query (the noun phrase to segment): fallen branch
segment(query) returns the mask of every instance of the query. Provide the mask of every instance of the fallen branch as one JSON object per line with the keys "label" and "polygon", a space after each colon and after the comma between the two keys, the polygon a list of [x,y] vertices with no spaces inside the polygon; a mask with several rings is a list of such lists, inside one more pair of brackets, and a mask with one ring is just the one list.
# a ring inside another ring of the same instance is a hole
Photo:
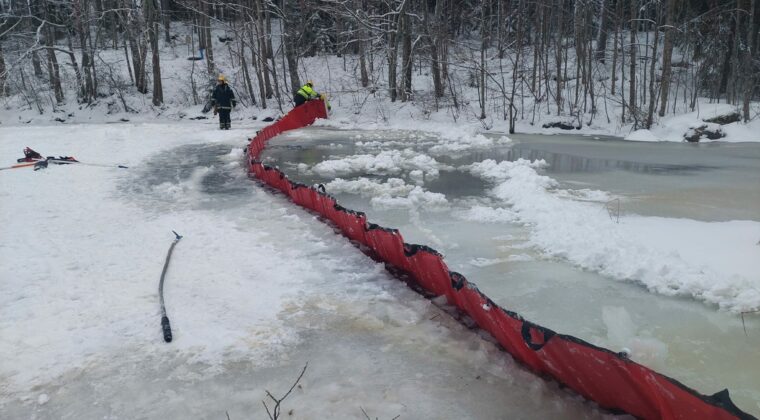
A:
{"label": "fallen branch", "polygon": [[[360,408],[362,412],[367,420],[372,420],[364,409],[360,405]],[[390,420],[396,420],[401,417],[398,415],[394,417]],[[379,420],[376,416],[375,420]]]}
{"label": "fallen branch", "polygon": [[744,311],[740,313],[745,336],[748,336],[746,328],[744,315],[747,314],[760,313],[760,309],[756,310],[748,311]]}
{"label": "fallen branch", "polygon": [[308,366],[308,361],[303,368],[300,374],[296,380],[291,387],[284,396],[279,399],[275,397],[267,390],[266,391],[267,396],[273,400],[275,404],[271,412],[265,401],[261,400],[266,410],[270,420],[278,420],[280,413],[280,406],[282,402],[287,398],[300,381],[305,373]]}

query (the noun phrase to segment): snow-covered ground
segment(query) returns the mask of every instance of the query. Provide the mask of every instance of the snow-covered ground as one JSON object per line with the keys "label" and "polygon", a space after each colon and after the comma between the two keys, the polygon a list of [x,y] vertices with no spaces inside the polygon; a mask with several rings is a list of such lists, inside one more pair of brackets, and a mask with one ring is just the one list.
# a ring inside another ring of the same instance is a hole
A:
{"label": "snow-covered ground", "polygon": [[[308,361],[302,384],[284,403],[284,412],[294,411],[288,418],[362,418],[364,409],[373,418],[520,418],[591,418],[603,416],[591,404],[525,371],[504,354],[410,290],[315,217],[247,179],[241,160],[244,139],[256,126],[221,132],[203,121],[179,124],[102,124],[0,129],[0,154],[9,164],[27,145],[46,155],[71,155],[86,163],[127,165],[128,169],[75,165],[55,166],[37,172],[27,168],[0,171],[0,410],[7,418],[226,418],[263,417],[266,389],[281,397]],[[167,309],[175,335],[172,344],[162,342],[157,287],[166,252],[174,237],[172,229],[185,236],[175,248],[165,285]]]}
{"label": "snow-covered ground", "polygon": [[[508,133],[508,123],[502,114],[503,97],[493,84],[489,85],[486,101],[487,117],[481,121],[477,87],[468,81],[479,65],[472,61],[465,44],[462,51],[452,48],[450,72],[452,90],[437,104],[432,98],[432,82],[423,59],[413,73],[414,100],[410,102],[390,101],[387,89],[387,58],[382,54],[373,54],[372,86],[364,88],[359,84],[357,55],[345,54],[341,56],[317,55],[299,59],[300,80],[314,80],[317,91],[328,95],[333,106],[331,119],[322,123],[340,128],[385,129],[389,128],[422,130],[436,133],[453,140],[479,141],[478,133]],[[179,40],[170,45],[161,44],[162,80],[165,102],[161,107],[151,105],[151,93],[141,94],[132,86],[122,49],[104,49],[97,52],[102,74],[111,74],[113,81],[101,84],[101,96],[91,105],[76,103],[74,75],[67,66],[61,66],[67,96],[66,104],[53,106],[53,100],[46,81],[33,79],[39,94],[35,97],[16,95],[1,100],[5,112],[0,113],[0,125],[74,124],[129,121],[136,122],[176,121],[202,117],[200,110],[218,73],[224,73],[239,96],[246,96],[244,79],[234,45],[217,41],[231,34],[217,21],[213,36],[216,70],[209,75],[204,61],[192,61],[187,58],[198,54],[182,41],[191,31],[180,23],[171,28]],[[576,83],[570,79],[564,86],[566,99],[561,115],[557,115],[556,106],[544,100],[536,103],[525,87],[520,89],[516,130],[521,133],[614,135],[637,141],[684,141],[684,133],[705,124],[704,119],[739,111],[736,106],[698,97],[693,112],[687,101],[677,101],[675,114],[657,117],[651,130],[634,130],[632,122],[621,123],[622,103],[619,96],[606,98],[601,94],[608,91],[611,69],[601,65],[597,88],[597,114],[569,115],[569,99]],[[243,99],[233,114],[247,121],[281,115],[292,107],[292,92],[280,81],[280,95],[267,100],[267,110],[251,104],[249,99]],[[718,141],[733,142],[760,141],[760,103],[751,103],[751,122],[736,122],[719,127],[727,135]],[[514,57],[505,57],[501,63],[494,53],[486,66],[493,72],[503,68],[503,74],[494,74],[495,78],[511,79]],[[558,128],[543,128],[544,123],[565,122],[576,125],[583,119],[582,129],[566,131]],[[274,49],[279,50],[279,25],[275,19],[273,26]],[[456,91],[459,107],[455,108],[450,97],[451,91]],[[58,51],[60,63],[68,63],[68,56]],[[571,49],[567,57],[571,68],[575,58]],[[282,67],[277,69],[281,77],[287,73]],[[646,71],[646,66],[639,66],[639,72]],[[38,112],[37,99],[43,112]],[[680,98],[686,94],[681,87]],[[648,36],[641,32],[642,41]]]}

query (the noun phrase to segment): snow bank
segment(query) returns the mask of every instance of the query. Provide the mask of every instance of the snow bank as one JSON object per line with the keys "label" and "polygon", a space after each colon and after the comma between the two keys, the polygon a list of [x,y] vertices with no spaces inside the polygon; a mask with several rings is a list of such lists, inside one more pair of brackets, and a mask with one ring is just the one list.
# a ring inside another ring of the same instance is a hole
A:
{"label": "snow bank", "polygon": [[[760,141],[760,119],[756,118],[748,123],[738,122],[722,125],[703,122],[708,119],[738,111],[735,106],[727,104],[710,104],[706,99],[700,99],[697,111],[662,118],[657,125],[652,127],[651,132],[656,138],[667,141],[683,142],[685,134],[697,127],[707,125],[713,129],[720,128],[727,136],[715,141],[730,142],[755,142]],[[699,142],[708,142],[712,141],[704,138]]]}
{"label": "snow bank", "polygon": [[498,162],[488,160],[470,165],[470,172],[495,184],[492,194],[510,205],[520,221],[529,225],[532,230],[531,243],[554,257],[565,259],[585,269],[596,271],[615,279],[638,282],[654,292],[669,295],[689,296],[731,311],[740,311],[760,308],[760,258],[756,258],[758,250],[757,242],[760,237],[760,222],[748,221],[735,221],[716,223],[657,217],[621,216],[619,224],[609,214],[606,204],[567,199],[569,193],[557,189],[558,184],[554,179],[536,173],[545,163],[541,161],[532,162],[521,159],[514,162]]}
{"label": "snow bank", "polygon": [[310,170],[324,177],[332,177],[357,173],[379,175],[397,175],[405,171],[422,171],[426,177],[433,179],[438,177],[440,169],[448,168],[428,155],[417,153],[410,149],[383,151],[376,155],[365,154],[349,156],[344,158],[323,161],[313,166]]}
{"label": "snow bank", "polygon": [[660,141],[650,130],[644,129],[639,129],[626,136],[624,140],[638,141],[642,141],[653,142]]}
{"label": "snow bank", "polygon": [[324,185],[327,191],[334,194],[339,193],[357,194],[363,197],[370,197],[370,205],[377,209],[419,209],[423,208],[430,211],[436,211],[445,209],[449,207],[449,203],[444,194],[427,191],[420,186],[406,184],[404,180],[399,178],[390,178],[384,182],[360,177],[354,180],[336,179]]}
{"label": "snow bank", "polygon": [[455,211],[453,215],[463,220],[490,223],[504,223],[513,222],[518,220],[517,214],[510,209],[506,208],[492,207],[481,205],[475,205],[468,209],[463,211]]}
{"label": "snow bank", "polygon": [[381,209],[424,209],[428,211],[440,211],[449,208],[449,203],[444,194],[436,193],[425,190],[419,186],[415,186],[405,197],[395,197],[387,195],[383,195],[371,198],[370,203],[373,207]]}
{"label": "snow bank", "polygon": [[456,131],[447,131],[441,134],[439,143],[429,149],[429,153],[434,156],[448,156],[470,151],[488,149],[498,145],[505,145],[512,142],[508,137],[504,136],[496,138],[490,138],[480,134],[475,134],[464,132],[460,132]]}
{"label": "snow bank", "polygon": [[436,121],[424,120],[419,120],[413,117],[406,117],[400,116],[387,123],[368,122],[364,119],[350,118],[341,118],[342,114],[336,118],[315,121],[314,126],[330,127],[342,129],[367,130],[370,141],[365,141],[361,135],[356,136],[358,146],[365,148],[396,147],[405,147],[406,143],[394,141],[371,141],[371,130],[386,130],[390,129],[406,131],[405,138],[419,145],[431,146],[428,151],[434,157],[455,155],[474,150],[484,150],[495,146],[508,144],[512,142],[507,136],[485,136],[482,132],[482,128],[470,123],[457,124],[444,118],[440,118]]}
{"label": "snow bank", "polygon": [[324,185],[332,193],[342,193],[357,194],[363,197],[372,197],[384,195],[393,196],[407,196],[414,187],[406,184],[404,180],[399,178],[389,178],[386,182],[381,182],[362,177],[354,180],[347,180],[338,178]]}
{"label": "snow bank", "polygon": [[[453,91],[433,103],[431,80],[426,76],[413,78],[413,88],[418,99],[409,102],[391,101],[383,79],[385,64],[378,60],[374,66],[376,84],[370,89],[362,87],[356,75],[358,56],[350,54],[339,56],[320,54],[301,58],[303,76],[315,80],[319,91],[327,94],[332,105],[331,120],[317,123],[336,127],[369,130],[391,128],[426,131],[457,142],[446,143],[432,151],[434,155],[457,153],[460,147],[487,147],[489,141],[482,133],[508,132],[509,127],[498,100],[489,103],[486,118],[480,119],[478,87],[468,85],[470,63],[468,58],[453,54],[454,62],[449,75],[456,86],[457,107],[451,101]],[[57,126],[87,122],[104,122],[120,124],[126,121],[138,122],[175,121],[192,118],[208,118],[209,123],[216,119],[210,114],[202,115],[201,109],[210,89],[214,86],[216,74],[208,74],[203,63],[187,60],[189,46],[182,40],[191,33],[191,28],[179,22],[174,22],[172,32],[180,36],[170,45],[161,45],[162,86],[165,103],[158,107],[152,105],[150,95],[138,93],[123,62],[123,52],[118,49],[100,49],[97,58],[112,71],[114,88],[108,88],[109,83],[101,83],[98,100],[88,106],[78,105],[72,83],[65,83],[66,104],[59,106],[52,113],[47,108],[42,116],[33,103],[40,100],[40,106],[48,108],[47,97],[32,98],[17,94],[0,102],[7,112],[0,113],[0,125],[32,125],[49,124]],[[551,134],[556,133],[592,134],[626,136],[632,131],[632,123],[621,124],[622,102],[611,97],[600,96],[595,117],[574,107],[568,100],[560,115],[556,115],[556,108],[546,101],[538,101],[530,95],[524,95],[520,101],[516,125],[518,132]],[[248,100],[244,73],[237,59],[227,53],[231,44],[221,42],[220,37],[229,35],[229,28],[217,22],[212,25],[215,67],[225,74],[241,100],[232,116],[234,125],[257,125],[253,118],[279,117],[291,108],[290,92],[280,84],[282,94],[270,99],[266,110],[252,105]],[[663,141],[683,141],[683,134],[691,127],[701,123],[702,119],[737,110],[735,106],[724,104],[711,104],[709,99],[699,98],[694,112],[683,113],[688,104],[677,104],[679,114],[656,118],[652,132],[655,137]],[[760,118],[756,118],[748,124],[734,123],[722,127],[728,136],[721,141],[759,141]],[[561,121],[583,126],[579,130],[543,129],[543,124]],[[280,46],[280,31],[275,18],[272,41],[276,50]],[[492,69],[501,69],[502,60],[495,54],[487,66]],[[69,66],[61,66],[62,79],[73,80],[74,75]],[[505,81],[512,77],[512,67],[503,67]],[[571,65],[577,60],[571,49],[567,60]],[[57,57],[62,63],[69,59],[60,50]],[[758,102],[751,103],[753,116],[757,114]],[[282,75],[288,73],[280,66],[277,73]],[[570,80],[567,88],[572,90],[574,82]],[[600,93],[608,90],[597,84]],[[44,81],[33,80],[33,84]]]}

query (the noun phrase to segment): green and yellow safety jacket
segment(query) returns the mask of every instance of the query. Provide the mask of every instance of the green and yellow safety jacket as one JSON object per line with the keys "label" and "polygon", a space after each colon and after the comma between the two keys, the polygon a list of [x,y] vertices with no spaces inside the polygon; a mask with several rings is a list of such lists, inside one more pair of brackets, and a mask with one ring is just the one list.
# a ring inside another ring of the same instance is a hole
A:
{"label": "green and yellow safety jacket", "polygon": [[311,88],[308,84],[306,84],[301,87],[297,92],[297,94],[301,95],[303,97],[307,100],[314,99],[318,97],[318,93]]}

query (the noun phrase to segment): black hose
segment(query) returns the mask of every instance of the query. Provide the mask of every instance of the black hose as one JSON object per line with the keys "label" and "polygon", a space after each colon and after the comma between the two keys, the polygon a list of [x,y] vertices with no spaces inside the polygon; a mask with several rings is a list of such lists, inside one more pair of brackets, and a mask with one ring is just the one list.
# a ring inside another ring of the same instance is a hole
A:
{"label": "black hose", "polygon": [[161,313],[162,317],[161,322],[163,332],[164,340],[168,343],[172,341],[172,333],[169,319],[166,313],[164,301],[163,288],[165,276],[167,271],[170,259],[174,248],[182,237],[174,231],[172,231],[175,235],[175,239],[172,243],[168,251],[160,279],[159,288],[159,293]]}

